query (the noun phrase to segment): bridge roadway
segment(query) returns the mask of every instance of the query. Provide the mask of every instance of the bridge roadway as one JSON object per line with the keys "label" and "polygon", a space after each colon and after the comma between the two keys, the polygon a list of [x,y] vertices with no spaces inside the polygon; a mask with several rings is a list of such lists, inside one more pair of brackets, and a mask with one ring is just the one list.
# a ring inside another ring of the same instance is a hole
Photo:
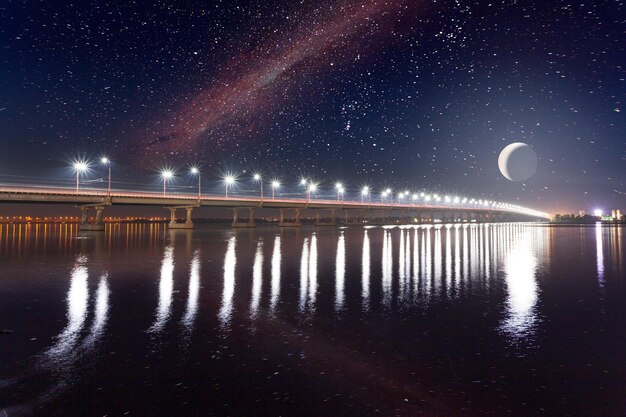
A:
{"label": "bridge roadway", "polygon": [[[365,214],[371,215],[375,211],[380,212],[383,224],[393,212],[405,214],[405,219],[416,218],[420,221],[432,222],[436,216],[439,220],[464,222],[473,221],[534,221],[548,219],[548,214],[535,211],[477,205],[390,203],[328,200],[323,199],[273,198],[248,197],[233,195],[228,197],[204,194],[154,193],[115,190],[111,192],[94,189],[82,189],[78,191],[67,188],[62,188],[11,186],[0,186],[0,203],[12,203],[73,204],[83,211],[80,228],[84,230],[104,230],[102,215],[104,208],[111,205],[159,206],[170,210],[171,215],[170,228],[193,229],[192,210],[201,207],[228,208],[233,210],[233,227],[254,227],[254,209],[278,209],[280,213],[280,225],[286,227],[297,227],[301,225],[301,211],[307,209],[316,210],[316,225],[336,225],[336,210],[345,211],[346,224],[350,222],[348,213],[358,213],[356,219],[352,218],[352,223],[363,223]],[[186,209],[186,219],[182,224],[176,220],[176,209]],[[247,221],[241,222],[237,216],[240,209],[248,210]],[[330,221],[321,221],[320,210],[330,211]],[[287,210],[293,210],[293,219],[288,219],[285,215]],[[89,221],[89,210],[95,210],[95,218]]]}

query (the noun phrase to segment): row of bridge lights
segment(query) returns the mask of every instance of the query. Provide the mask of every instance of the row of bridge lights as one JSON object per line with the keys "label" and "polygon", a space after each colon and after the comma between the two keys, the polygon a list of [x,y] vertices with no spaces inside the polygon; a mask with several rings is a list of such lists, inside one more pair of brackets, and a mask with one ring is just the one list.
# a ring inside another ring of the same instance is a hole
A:
{"label": "row of bridge lights", "polygon": [[[407,191],[396,193],[396,204],[414,203],[420,200],[427,203],[433,202],[438,203],[443,202],[449,204],[467,204],[480,207],[498,208],[542,215],[546,214],[519,206],[506,203],[499,203],[494,201],[461,197],[441,196],[437,194],[411,193]],[[76,174],[76,192],[79,192],[80,175],[88,171],[90,166],[87,161],[75,161],[72,166]],[[311,200],[311,195],[317,191],[319,184],[307,178],[301,178],[300,185],[305,189],[307,202]],[[165,168],[160,171],[160,175],[163,182],[163,195],[167,194],[167,183],[174,178],[175,174],[173,170]],[[237,182],[237,177],[231,174],[227,174],[223,178],[225,197],[228,198],[229,191]],[[100,164],[108,169],[108,193],[111,194],[111,161],[108,157],[104,156],[99,159]],[[380,202],[394,204],[394,194],[391,189],[387,188],[380,193]],[[193,166],[188,169],[190,174],[198,177],[198,198],[201,198],[201,172],[198,167]],[[338,202],[344,203],[345,186],[340,182],[336,182],[335,187]],[[363,186],[360,193],[362,204],[366,200],[371,204],[371,194],[369,186]],[[264,185],[263,178],[258,172],[251,178],[260,185],[260,198],[264,199]],[[272,199],[275,199],[275,193],[281,186],[281,182],[274,178],[270,183],[272,194]]]}

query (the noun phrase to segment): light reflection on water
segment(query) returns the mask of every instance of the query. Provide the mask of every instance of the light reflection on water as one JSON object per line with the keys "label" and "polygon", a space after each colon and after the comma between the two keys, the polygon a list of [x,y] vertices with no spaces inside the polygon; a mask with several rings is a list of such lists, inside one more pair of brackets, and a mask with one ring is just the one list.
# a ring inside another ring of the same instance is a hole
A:
{"label": "light reflection on water", "polygon": [[598,282],[601,288],[604,286],[604,266],[603,243],[603,238],[602,234],[603,232],[603,228],[601,224],[597,222],[595,229],[596,253],[596,262],[597,274]]}
{"label": "light reflection on water", "polygon": [[200,250],[195,250],[190,266],[187,304],[185,313],[182,322],[188,334],[193,330],[194,321],[197,314],[198,306],[198,300],[200,288]]}
{"label": "light reflection on water", "polygon": [[261,239],[258,240],[254,261],[252,277],[252,296],[250,304],[250,316],[253,320],[257,318],[261,297],[263,266],[263,243]]}
{"label": "light reflection on water", "polygon": [[218,314],[219,319],[222,330],[228,330],[230,326],[233,310],[233,300],[235,289],[235,277],[236,255],[235,251],[236,243],[236,237],[233,235],[229,240],[224,260],[223,273],[223,290],[221,307]]}
{"label": "light reflection on water", "polygon": [[362,254],[362,262],[361,266],[362,270],[361,281],[361,287],[362,307],[365,312],[369,309],[370,297],[370,270],[371,266],[370,251],[370,243],[367,229],[364,232]]}
{"label": "light reflection on water", "polygon": [[270,310],[273,314],[275,311],[280,297],[281,275],[281,243],[280,236],[276,236],[274,242],[274,246],[272,255],[271,274],[271,295]]}
{"label": "light reflection on water", "polygon": [[344,292],[345,286],[345,241],[344,232],[341,230],[337,246],[335,269],[335,310],[338,311],[342,309],[344,305],[344,300],[345,296]]}
{"label": "light reflection on water", "polygon": [[503,330],[516,339],[532,335],[536,318],[535,308],[538,296],[537,294],[538,288],[536,280],[537,258],[532,246],[530,230],[519,237],[514,244],[513,248],[506,254],[504,268],[507,290],[507,314],[502,325]]}
{"label": "light reflection on water", "polygon": [[161,267],[159,285],[159,299],[154,322],[148,331],[152,333],[160,333],[171,314],[171,309],[174,286],[174,254],[173,256],[174,249],[173,245],[170,245],[165,248]]}
{"label": "light reflection on water", "polygon": [[71,273],[70,282],[70,286],[67,295],[67,325],[57,337],[56,343],[48,349],[47,354],[52,362],[64,360],[73,349],[78,342],[87,318],[89,297],[88,284],[88,271],[86,265],[87,257],[80,255],[76,259],[74,267]]}
{"label": "light reflection on water", "polygon": [[[463,224],[407,227],[328,229],[237,231],[221,231],[220,240],[211,235],[210,250],[205,249],[206,240],[193,238],[197,231],[186,233],[187,254],[171,236],[159,229],[139,231],[150,236],[146,239],[119,235],[130,249],[146,245],[154,250],[154,257],[133,260],[150,274],[150,283],[139,294],[149,307],[146,320],[137,331],[143,334],[148,324],[150,333],[175,338],[185,336],[191,344],[202,334],[218,328],[222,336],[261,327],[263,323],[282,322],[295,318],[305,323],[338,322],[352,316],[390,320],[408,319],[410,323],[442,306],[448,311],[473,303],[483,303],[494,333],[509,347],[539,348],[538,330],[545,320],[542,301],[545,282],[540,277],[550,271],[555,245],[551,229],[520,224]],[[79,358],[87,352],[98,354],[96,347],[106,343],[112,319],[122,314],[115,301],[123,291],[116,291],[121,281],[115,277],[130,272],[127,265],[114,271],[96,264],[100,255],[114,247],[116,238],[109,235],[77,235],[71,228],[43,238],[45,226],[31,229],[32,236],[13,237],[5,227],[0,239],[4,258],[35,256],[31,238],[36,236],[38,250],[43,252],[44,242],[54,241],[60,252],[67,253],[67,247],[80,254],[72,258],[73,266],[64,265],[70,275],[62,278],[67,321],[54,330],[57,335],[41,356],[47,367],[68,370],[78,367]],[[577,244],[587,244],[589,267],[601,289],[610,284],[611,273],[621,273],[623,266],[621,229],[598,226],[587,229],[589,240],[580,239]],[[175,289],[185,287],[187,291],[177,302]],[[177,317],[176,326],[167,326],[172,316]],[[70,380],[67,372],[58,379],[65,383]],[[6,244],[14,240],[20,251]],[[242,322],[253,322],[255,326],[241,326]],[[130,278],[124,285],[136,285]],[[166,326],[177,330],[164,332]]]}
{"label": "light reflection on water", "polygon": [[104,273],[100,278],[96,292],[95,297],[94,319],[89,334],[83,343],[86,349],[90,349],[97,345],[104,332],[109,315],[109,306],[110,292],[108,282],[108,274]]}

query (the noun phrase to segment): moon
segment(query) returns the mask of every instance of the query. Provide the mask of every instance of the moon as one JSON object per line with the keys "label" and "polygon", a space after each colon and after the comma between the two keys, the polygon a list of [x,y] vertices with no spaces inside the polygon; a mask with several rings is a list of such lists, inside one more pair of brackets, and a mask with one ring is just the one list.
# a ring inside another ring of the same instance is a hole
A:
{"label": "moon", "polygon": [[507,145],[501,152],[498,159],[498,166],[502,175],[511,181],[518,182],[522,182],[527,180],[533,176],[537,168],[537,157],[534,151],[529,145],[519,142]]}

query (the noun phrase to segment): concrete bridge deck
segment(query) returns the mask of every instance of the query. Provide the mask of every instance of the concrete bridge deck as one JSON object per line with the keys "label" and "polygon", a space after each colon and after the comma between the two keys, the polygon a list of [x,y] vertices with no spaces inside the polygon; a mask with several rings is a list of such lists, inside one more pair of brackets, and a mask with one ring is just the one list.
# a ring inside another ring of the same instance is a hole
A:
{"label": "concrete bridge deck", "polygon": [[[346,214],[346,223],[350,212],[358,216],[352,216],[352,223],[362,222],[364,217],[379,213],[383,219],[390,218],[394,213],[420,219],[428,218],[432,221],[433,215],[456,221],[492,221],[496,220],[509,221],[535,221],[549,218],[548,214],[532,210],[493,205],[441,203],[433,204],[423,203],[391,203],[329,200],[325,199],[284,198],[266,198],[232,195],[228,197],[206,194],[157,193],[115,190],[110,192],[96,189],[83,189],[79,190],[63,188],[11,186],[0,186],[0,203],[59,204],[73,204],[82,210],[81,228],[85,230],[103,230],[102,215],[105,207],[113,205],[158,206],[171,210],[170,228],[193,228],[191,216],[193,210],[200,207],[229,208],[233,210],[233,227],[254,227],[254,209],[275,209],[280,211],[280,225],[285,226],[300,226],[301,210],[316,210],[317,224],[322,225],[336,225],[336,211],[343,210]],[[176,216],[176,209],[185,209],[187,213],[185,223],[177,223]],[[239,222],[238,211],[248,209],[247,222]],[[329,212],[330,221],[322,222],[319,214],[322,209]],[[287,210],[292,210],[294,215],[293,220],[289,221],[285,216]],[[94,221],[90,223],[88,213],[94,209],[96,213]]]}

